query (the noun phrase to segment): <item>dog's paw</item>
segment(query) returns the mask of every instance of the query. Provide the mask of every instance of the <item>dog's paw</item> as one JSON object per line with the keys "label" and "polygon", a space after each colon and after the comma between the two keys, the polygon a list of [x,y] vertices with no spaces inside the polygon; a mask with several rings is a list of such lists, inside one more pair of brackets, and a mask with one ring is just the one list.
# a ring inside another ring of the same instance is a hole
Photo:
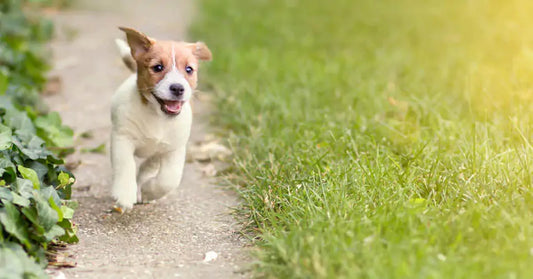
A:
{"label": "dog's paw", "polygon": [[168,194],[171,191],[179,185],[176,183],[165,183],[160,180],[156,178],[151,178],[142,185],[141,190],[141,194],[143,202],[156,200],[161,198]]}
{"label": "dog's paw", "polygon": [[117,198],[116,202],[117,206],[123,209],[124,210],[128,210],[132,208],[133,206],[137,201],[136,195],[134,195],[133,198],[129,197],[115,197]]}
{"label": "dog's paw", "polygon": [[119,208],[124,212],[128,210],[132,209],[132,208],[136,201],[131,202],[129,201],[125,201],[117,200],[115,207],[115,208]]}
{"label": "dog's paw", "polygon": [[132,209],[133,205],[137,202],[137,195],[136,191],[124,191],[122,192],[115,192],[114,191],[113,196],[116,200],[116,205],[124,210]]}

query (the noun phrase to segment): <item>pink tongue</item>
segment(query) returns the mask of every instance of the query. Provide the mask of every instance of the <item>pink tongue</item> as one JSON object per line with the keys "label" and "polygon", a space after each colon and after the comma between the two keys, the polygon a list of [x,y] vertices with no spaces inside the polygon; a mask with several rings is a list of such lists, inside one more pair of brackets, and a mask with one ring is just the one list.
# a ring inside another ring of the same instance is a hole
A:
{"label": "pink tongue", "polygon": [[165,107],[169,112],[176,113],[180,111],[182,104],[182,102],[180,101],[165,101]]}

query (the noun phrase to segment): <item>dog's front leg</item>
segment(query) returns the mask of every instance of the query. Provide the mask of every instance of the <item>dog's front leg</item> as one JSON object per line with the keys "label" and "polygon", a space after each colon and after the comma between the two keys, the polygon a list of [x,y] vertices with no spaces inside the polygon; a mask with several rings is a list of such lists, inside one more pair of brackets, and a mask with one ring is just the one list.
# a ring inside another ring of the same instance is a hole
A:
{"label": "dog's front leg", "polygon": [[125,136],[117,135],[113,132],[111,140],[111,157],[113,170],[112,193],[113,197],[117,200],[117,204],[124,209],[130,209],[137,200],[136,166],[134,158],[134,153],[135,149],[133,143]]}
{"label": "dog's front leg", "polygon": [[170,152],[160,156],[160,169],[156,176],[146,181],[141,188],[143,201],[148,201],[158,199],[162,197],[177,187],[180,183],[184,167],[186,151],[184,146],[172,152]]}

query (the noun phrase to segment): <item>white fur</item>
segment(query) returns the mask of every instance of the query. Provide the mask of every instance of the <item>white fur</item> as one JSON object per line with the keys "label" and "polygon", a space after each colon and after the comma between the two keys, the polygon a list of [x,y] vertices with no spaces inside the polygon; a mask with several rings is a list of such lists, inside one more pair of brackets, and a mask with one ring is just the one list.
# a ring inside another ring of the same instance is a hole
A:
{"label": "white fur", "polygon": [[[186,144],[189,138],[192,121],[192,111],[189,102],[185,102],[179,115],[170,116],[163,113],[154,97],[150,95],[148,103],[143,103],[141,95],[138,91],[136,81],[137,77],[134,73],[118,89],[112,99],[112,121],[113,125],[111,139],[111,156],[113,167],[112,195],[120,206],[125,209],[131,208],[135,202],[152,200],[160,198],[178,186],[181,180],[186,154]],[[137,176],[134,155],[146,159],[139,168]],[[190,86],[185,80],[184,85]]]}
{"label": "white fur", "polygon": [[167,72],[161,81],[158,82],[154,88],[154,91],[160,99],[171,100],[176,99],[172,94],[169,89],[171,85],[177,83],[183,85],[185,90],[183,96],[179,100],[185,101],[189,100],[192,94],[192,89],[187,81],[183,75],[177,70],[174,65],[171,70],[172,71]]}
{"label": "white fur", "polygon": [[120,39],[115,39],[115,44],[116,44],[118,49],[121,56],[122,57],[129,57],[131,56],[131,52],[130,48],[126,42],[124,40]]}

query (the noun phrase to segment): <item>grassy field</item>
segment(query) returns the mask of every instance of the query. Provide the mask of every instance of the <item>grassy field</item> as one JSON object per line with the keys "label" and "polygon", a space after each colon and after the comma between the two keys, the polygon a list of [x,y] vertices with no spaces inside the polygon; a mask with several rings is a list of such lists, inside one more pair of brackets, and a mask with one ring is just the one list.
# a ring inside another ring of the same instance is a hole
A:
{"label": "grassy field", "polygon": [[193,37],[204,40],[214,52],[214,60],[202,76],[216,96],[217,109],[216,125],[226,128],[226,135],[235,152],[234,167],[228,176],[243,196],[243,210],[248,226],[258,237],[259,252],[255,270],[257,275],[274,278],[533,278],[533,148],[531,144],[533,135],[533,0],[457,0],[444,1],[422,0],[335,0],[329,1],[203,0],[199,19],[193,29]]}

